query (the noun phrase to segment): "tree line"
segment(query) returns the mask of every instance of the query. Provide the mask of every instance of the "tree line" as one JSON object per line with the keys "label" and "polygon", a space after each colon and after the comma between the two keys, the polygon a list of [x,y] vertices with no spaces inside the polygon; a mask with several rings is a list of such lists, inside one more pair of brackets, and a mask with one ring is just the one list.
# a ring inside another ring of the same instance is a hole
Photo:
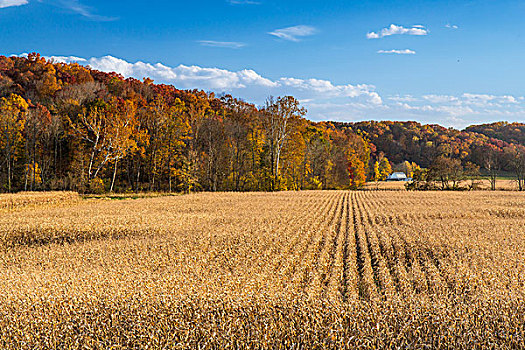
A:
{"label": "tree line", "polygon": [[25,57],[0,57],[0,189],[6,192],[25,190],[75,190],[81,192],[127,191],[259,191],[357,188],[366,181],[371,151],[368,141],[350,128],[336,128],[331,122],[315,123],[305,119],[306,111],[292,96],[269,97],[264,106],[256,106],[228,95],[221,96],[196,90],[186,91],[167,85],[158,85],[146,77],[143,81],[97,71],[75,64],[53,63],[35,53]]}

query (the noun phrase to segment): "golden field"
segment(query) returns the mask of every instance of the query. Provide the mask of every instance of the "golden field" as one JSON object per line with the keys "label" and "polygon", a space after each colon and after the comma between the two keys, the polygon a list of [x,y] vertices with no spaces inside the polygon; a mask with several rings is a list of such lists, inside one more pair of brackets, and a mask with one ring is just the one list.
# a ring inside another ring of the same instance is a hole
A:
{"label": "golden field", "polygon": [[75,192],[22,192],[24,193],[10,194],[0,194],[0,212],[13,210],[30,207],[58,205],[68,204],[80,201],[80,196]]}
{"label": "golden field", "polygon": [[332,349],[349,348],[523,348],[525,344],[525,196],[516,192],[410,192],[386,191],[316,191],[269,193],[206,193],[181,196],[116,200],[93,199],[52,201],[41,206],[13,206],[0,212],[0,349],[94,348],[103,349],[208,349],[249,348]]}

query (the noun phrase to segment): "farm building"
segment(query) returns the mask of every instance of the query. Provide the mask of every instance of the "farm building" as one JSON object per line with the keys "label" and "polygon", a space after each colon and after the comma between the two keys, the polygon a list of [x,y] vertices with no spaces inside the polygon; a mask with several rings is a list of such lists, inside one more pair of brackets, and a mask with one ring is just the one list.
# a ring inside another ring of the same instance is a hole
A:
{"label": "farm building", "polygon": [[401,172],[394,172],[393,174],[389,175],[386,179],[386,181],[411,181],[412,179],[407,177],[405,173]]}

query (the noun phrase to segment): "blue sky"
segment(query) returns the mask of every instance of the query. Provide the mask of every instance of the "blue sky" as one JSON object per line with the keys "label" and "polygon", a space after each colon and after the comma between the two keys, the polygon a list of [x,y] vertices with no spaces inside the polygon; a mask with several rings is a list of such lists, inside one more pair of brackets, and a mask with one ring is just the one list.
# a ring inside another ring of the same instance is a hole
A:
{"label": "blue sky", "polygon": [[309,111],[308,117],[313,120],[411,120],[460,127],[475,123],[503,120],[525,121],[525,69],[521,68],[525,60],[525,2],[513,0],[455,1],[342,1],[211,0],[207,1],[147,1],[29,0],[0,0],[0,46],[4,55],[18,55],[35,51],[59,61],[77,61],[101,70],[112,71],[139,78],[150,76],[158,83],[170,83],[180,88],[199,88],[209,91],[230,93],[260,105],[268,95],[290,94],[297,97]]}

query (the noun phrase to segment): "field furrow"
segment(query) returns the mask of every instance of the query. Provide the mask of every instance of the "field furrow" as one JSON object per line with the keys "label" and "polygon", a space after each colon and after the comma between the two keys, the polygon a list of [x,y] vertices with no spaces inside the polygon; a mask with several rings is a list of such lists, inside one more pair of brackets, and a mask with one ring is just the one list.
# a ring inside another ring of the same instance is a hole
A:
{"label": "field furrow", "polygon": [[337,217],[334,217],[334,224],[331,228],[330,240],[322,257],[323,258],[319,268],[318,281],[320,288],[322,297],[339,298],[337,294],[340,285],[340,281],[338,275],[342,274],[343,264],[342,251],[341,247],[347,224],[345,220],[348,203],[348,193],[343,194],[343,200],[339,209]]}
{"label": "field furrow", "polygon": [[370,204],[369,196],[363,194],[360,201],[358,203],[361,218],[366,233],[368,246],[371,253],[375,274],[376,283],[384,298],[390,298],[396,293],[396,286],[392,272],[393,271],[392,266],[393,255],[389,254],[385,248],[385,244],[381,240],[382,236],[378,232],[378,228],[375,227],[375,222],[372,218],[373,209]]}
{"label": "field furrow", "polygon": [[358,289],[360,298],[364,300],[374,301],[378,300],[378,296],[377,273],[374,268],[371,253],[369,249],[369,243],[363,226],[361,220],[360,211],[358,207],[358,196],[356,192],[352,192],[351,196],[352,200],[352,211],[354,231],[356,247],[356,263],[359,276],[358,281]]}
{"label": "field furrow", "polygon": [[[313,201],[313,204],[308,203],[304,208],[305,210],[301,213],[306,216],[298,215],[291,219],[291,223],[283,226],[283,231],[287,231],[284,236],[286,240],[285,244],[280,246],[278,251],[273,254],[276,257],[273,270],[277,273],[281,270],[283,265],[286,265],[288,257],[290,256],[292,251],[296,250],[299,243],[304,237],[304,236],[314,223],[318,222],[320,216],[323,217],[329,213],[334,200],[338,198],[337,194],[332,193],[330,196],[324,196],[324,200]],[[303,203],[297,203],[298,205]]]}
{"label": "field furrow", "polygon": [[334,236],[338,233],[342,217],[346,195],[341,192],[336,209],[329,216],[327,221],[323,221],[316,229],[320,238],[311,248],[315,250],[306,255],[311,255],[308,260],[311,262],[307,268],[307,275],[302,283],[301,290],[308,288],[310,290],[308,294],[319,296],[322,292],[323,271],[326,264],[330,264],[330,260],[327,260],[326,256],[329,256],[330,244],[327,242],[334,240]]}
{"label": "field furrow", "polygon": [[307,231],[301,242],[299,243],[296,251],[292,253],[292,259],[288,272],[288,279],[293,286],[297,286],[298,290],[304,293],[307,286],[310,284],[312,276],[314,273],[312,269],[312,257],[314,256],[316,247],[322,241],[327,229],[326,227],[337,215],[342,204],[343,197],[340,192],[339,195],[332,200],[329,208],[322,217],[318,217],[317,221],[307,228]]}

